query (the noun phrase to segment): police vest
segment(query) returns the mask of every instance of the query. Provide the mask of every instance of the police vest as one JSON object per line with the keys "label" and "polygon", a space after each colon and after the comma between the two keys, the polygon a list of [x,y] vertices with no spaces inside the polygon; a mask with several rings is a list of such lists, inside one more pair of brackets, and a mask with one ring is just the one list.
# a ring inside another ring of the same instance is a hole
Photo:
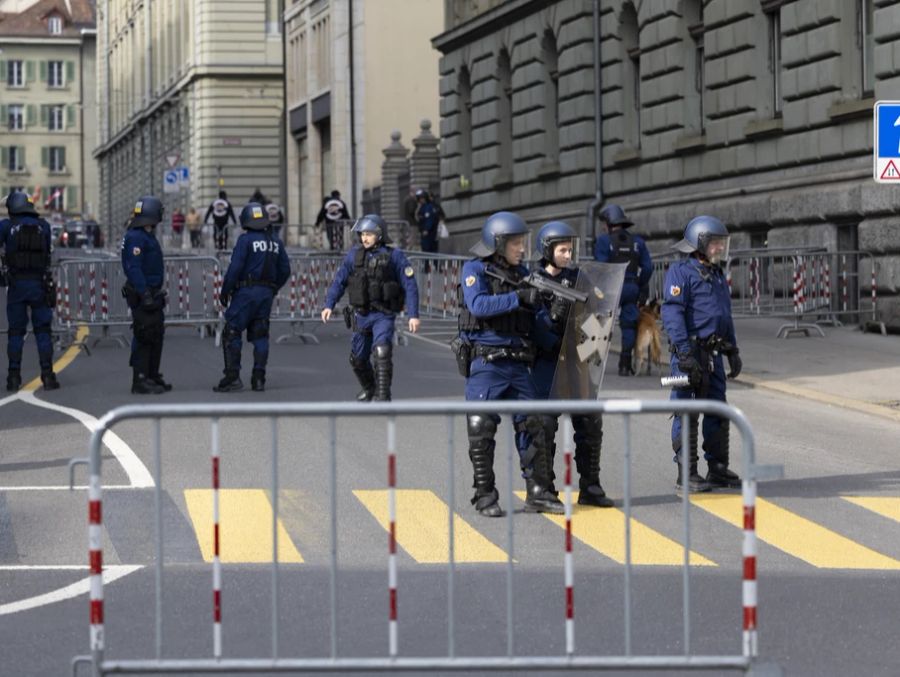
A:
{"label": "police vest", "polygon": [[12,271],[29,271],[42,272],[48,265],[48,254],[42,232],[41,225],[37,223],[23,223],[12,226],[11,238],[15,244],[12,252],[8,256],[8,265]]}
{"label": "police vest", "polygon": [[[458,301],[460,310],[458,321],[458,327],[460,332],[478,332],[490,329],[500,335],[528,338],[532,331],[534,320],[533,312],[523,308],[517,308],[507,313],[487,318],[481,318],[472,314],[465,302],[461,283],[457,288]],[[522,276],[514,270],[507,270],[503,272],[511,281],[501,280],[492,276],[485,276],[492,295],[514,292],[516,288],[512,282],[520,280]]]}
{"label": "police vest", "polygon": [[391,248],[381,251],[368,258],[366,248],[361,247],[355,252],[353,270],[348,280],[348,299],[351,306],[365,313],[372,309],[390,312],[398,312],[403,308],[404,300],[403,288],[396,279],[391,261]]}
{"label": "police vest", "polygon": [[636,275],[638,271],[640,262],[640,257],[635,244],[635,238],[631,233],[624,229],[619,229],[609,235],[612,254],[610,258],[610,263],[628,263],[626,274],[632,276]]}

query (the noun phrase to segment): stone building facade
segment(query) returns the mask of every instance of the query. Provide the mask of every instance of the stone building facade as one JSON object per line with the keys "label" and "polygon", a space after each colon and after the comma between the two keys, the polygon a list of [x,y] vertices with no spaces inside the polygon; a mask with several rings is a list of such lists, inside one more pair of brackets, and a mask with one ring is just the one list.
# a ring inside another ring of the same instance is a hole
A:
{"label": "stone building facade", "polygon": [[98,205],[98,170],[91,153],[96,143],[95,59],[96,39],[94,8],[90,0],[75,0],[65,3],[48,0],[0,4],[0,195],[5,196],[13,188],[27,191],[32,196],[42,215],[51,218],[93,217]]}
{"label": "stone building facade", "polygon": [[[623,205],[656,252],[666,251],[691,217],[702,212],[717,215],[736,233],[732,247],[823,245],[833,250],[866,249],[878,255],[879,312],[883,321],[900,326],[900,189],[875,183],[872,177],[873,105],[876,100],[900,99],[900,4],[895,0],[604,0],[600,4],[601,73],[593,67],[593,0],[446,0],[446,31],[432,40],[441,53],[442,192],[456,251],[464,250],[487,215],[499,209],[516,209],[534,226],[552,218],[567,219],[592,233],[597,224],[586,216],[595,197]],[[601,91],[601,176],[595,171],[595,88]]]}
{"label": "stone building facade", "polygon": [[[175,207],[205,209],[222,188],[237,209],[258,189],[273,201],[281,203],[283,82],[280,0],[99,0],[98,5],[98,61],[97,98],[100,103],[100,141],[94,153],[100,164],[103,220],[118,233],[138,195],[152,193],[162,198],[169,216]],[[166,191],[166,172],[174,167],[185,167],[174,187]]]}

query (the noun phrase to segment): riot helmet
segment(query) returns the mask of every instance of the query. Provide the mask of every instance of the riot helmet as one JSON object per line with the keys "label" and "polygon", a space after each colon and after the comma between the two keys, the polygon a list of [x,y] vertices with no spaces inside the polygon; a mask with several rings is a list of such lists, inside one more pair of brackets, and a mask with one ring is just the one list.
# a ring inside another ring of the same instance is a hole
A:
{"label": "riot helmet", "polygon": [[376,234],[376,246],[380,243],[385,243],[388,241],[387,236],[387,224],[381,216],[376,214],[367,214],[357,220],[352,228],[352,232],[357,233],[360,242],[362,242],[362,233],[371,232]]}
{"label": "riot helmet", "polygon": [[578,239],[575,230],[568,224],[562,221],[551,221],[542,226],[538,232],[536,240],[537,250],[540,254],[543,262],[557,266],[554,257],[554,250],[557,245],[562,242],[571,242],[572,246],[572,263],[576,261],[578,246]]}
{"label": "riot helmet", "polygon": [[417,200],[422,199],[428,200],[428,194],[425,190],[420,188],[415,191],[415,197]]}
{"label": "riot helmet", "polygon": [[497,254],[504,255],[506,242],[509,238],[517,236],[526,236],[525,241],[527,246],[528,229],[524,220],[517,214],[505,211],[501,211],[493,214],[486,220],[482,228],[480,240],[469,251],[475,255],[482,258]]}
{"label": "riot helmet", "polygon": [[621,206],[614,204],[609,204],[599,213],[599,218],[606,223],[608,227],[615,226],[620,226],[626,228],[634,224],[627,218]]}
{"label": "riot helmet", "polygon": [[270,226],[270,220],[265,208],[260,204],[255,202],[251,202],[244,206],[240,214],[239,220],[242,228],[249,230],[262,231]]}
{"label": "riot helmet", "polygon": [[164,208],[160,200],[154,196],[148,195],[139,198],[136,202],[133,211],[130,227],[135,228],[147,226],[155,226],[162,221],[163,217]]}
{"label": "riot helmet", "polygon": [[726,226],[716,217],[702,215],[694,218],[685,226],[684,238],[673,247],[677,250],[689,254],[697,252],[711,263],[717,265],[728,260],[730,239]]}
{"label": "riot helmet", "polygon": [[31,197],[28,194],[21,191],[15,191],[10,193],[6,201],[6,205],[10,216],[15,216],[26,215],[37,216],[37,212]]}

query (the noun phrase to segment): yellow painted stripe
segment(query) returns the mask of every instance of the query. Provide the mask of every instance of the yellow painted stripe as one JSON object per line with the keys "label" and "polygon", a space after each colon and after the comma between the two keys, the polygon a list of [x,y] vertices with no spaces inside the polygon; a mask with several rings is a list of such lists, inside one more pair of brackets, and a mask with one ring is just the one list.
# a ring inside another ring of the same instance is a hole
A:
{"label": "yellow painted stripe", "polygon": [[[220,558],[223,563],[266,563],[272,561],[272,508],[266,492],[260,489],[221,489],[220,493]],[[213,557],[213,498],[211,489],[186,489],[184,493],[187,506],[204,560],[211,563]],[[278,561],[288,563],[302,563],[303,559],[279,518],[278,525]]]}
{"label": "yellow painted stripe", "polygon": [[[84,338],[89,335],[89,328],[83,325],[77,328],[74,344],[68,348],[60,358],[54,362],[53,368],[57,374],[66,368],[75,358],[81,350],[77,344],[83,342]],[[24,386],[22,390],[33,392],[42,385],[41,378],[37,377]]]}
{"label": "yellow painted stripe", "polygon": [[[396,541],[417,563],[449,563],[448,506],[430,490],[396,490]],[[507,554],[473,528],[458,515],[454,514],[454,561],[460,563],[487,563],[507,561]],[[385,530],[389,530],[388,490],[355,490],[354,494]]]}
{"label": "yellow painted stripe", "polygon": [[[619,563],[625,564],[625,515],[621,510],[614,508],[601,509],[573,504],[572,529],[573,536],[584,544]],[[632,517],[630,521],[631,535],[631,562],[635,565],[681,566],[684,561],[684,546],[638,521]],[[714,562],[691,550],[690,563],[696,566],[718,566]],[[565,530],[565,516],[543,513],[545,517]],[[525,500],[525,492],[515,492],[520,499]],[[578,492],[573,492],[573,502],[577,501]]]}
{"label": "yellow painted stripe", "polygon": [[[790,555],[819,568],[832,569],[867,569],[890,570],[900,569],[900,561],[884,555],[811,521],[761,498],[757,498],[756,511],[756,529],[758,538]],[[691,497],[692,502],[697,506],[739,528],[743,528],[743,514],[742,497],[738,495],[712,494],[699,494]]]}
{"label": "yellow painted stripe", "polygon": [[900,498],[896,497],[870,497],[844,496],[843,499],[894,521],[900,522]]}

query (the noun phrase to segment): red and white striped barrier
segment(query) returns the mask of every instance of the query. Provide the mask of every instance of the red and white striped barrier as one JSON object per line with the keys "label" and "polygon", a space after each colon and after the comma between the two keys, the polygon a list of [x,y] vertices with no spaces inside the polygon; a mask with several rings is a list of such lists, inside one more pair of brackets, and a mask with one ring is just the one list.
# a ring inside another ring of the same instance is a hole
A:
{"label": "red and white striped barrier", "polygon": [[743,656],[756,657],[758,653],[757,632],[757,588],[756,573],[757,543],[755,525],[756,486],[754,482],[745,481],[743,483],[743,542],[742,546],[743,566],[742,598],[743,610]]}
{"label": "red and white striped barrier", "polygon": [[89,539],[90,587],[90,642],[92,651],[96,650],[103,651],[105,643],[104,638],[104,611],[102,569],[102,488],[99,475],[91,474],[89,482],[89,494],[88,498],[89,526],[88,533]]}
{"label": "red and white striped barrier", "polygon": [[213,627],[214,657],[221,658],[222,652],[222,638],[221,634],[222,612],[222,605],[221,588],[222,582],[220,552],[220,496],[219,492],[220,484],[220,434],[218,418],[212,422],[212,449],[211,453],[212,471],[213,525]]}
{"label": "red and white striped barrier", "polygon": [[398,645],[397,630],[397,573],[396,550],[396,425],[395,420],[392,416],[387,423],[388,459],[388,501],[389,523],[389,558],[388,562],[389,576],[389,655],[393,657],[397,656]]}
{"label": "red and white striped barrier", "polygon": [[[572,451],[567,450],[564,455],[565,459],[565,493],[564,497],[565,521],[565,544],[564,567],[565,597],[565,621],[566,651],[567,655],[573,655],[575,651],[574,618],[574,595],[573,586],[574,582],[572,530]],[[566,415],[563,428],[564,439],[567,446],[573,438],[571,419]]]}

